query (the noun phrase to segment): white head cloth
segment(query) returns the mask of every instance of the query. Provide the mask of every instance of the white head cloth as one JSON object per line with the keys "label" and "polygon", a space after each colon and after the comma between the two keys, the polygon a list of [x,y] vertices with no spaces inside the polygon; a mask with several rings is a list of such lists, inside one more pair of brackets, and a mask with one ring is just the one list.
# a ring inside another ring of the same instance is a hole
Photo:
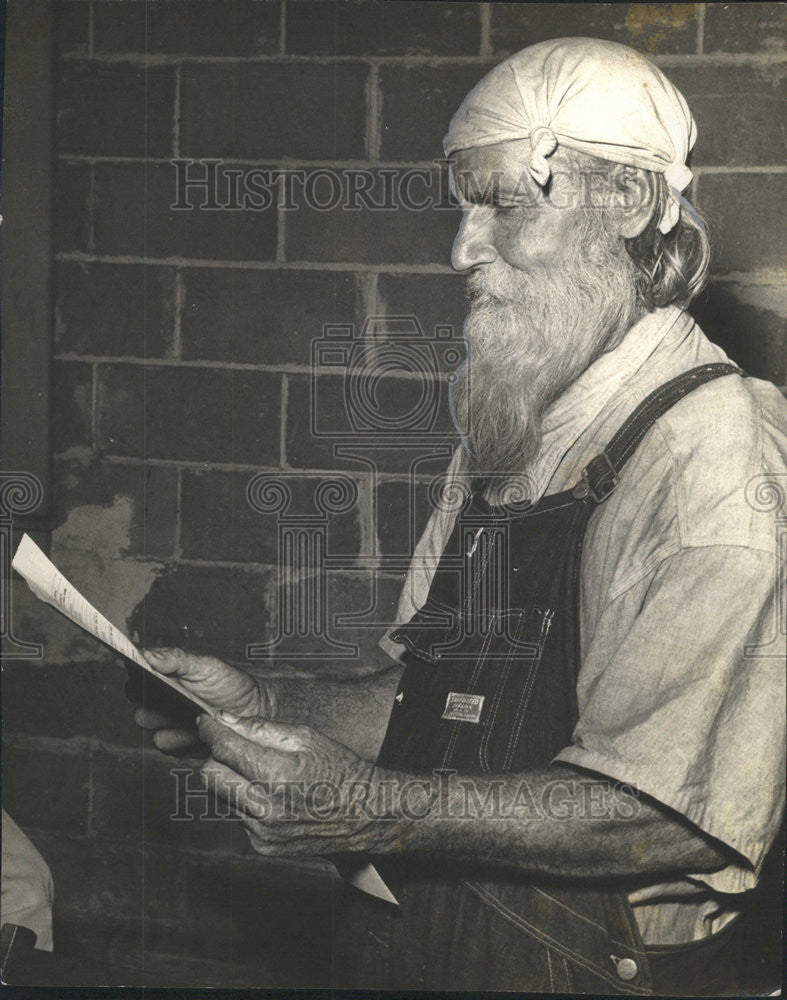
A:
{"label": "white head cloth", "polygon": [[608,160],[663,173],[672,193],[658,226],[662,233],[670,232],[679,219],[679,195],[693,179],[685,161],[696,139],[696,125],[684,97],[662,72],[636,51],[616,43],[593,38],[566,38],[542,42],[518,52],[491,70],[467,95],[451,121],[443,146],[447,157],[460,150],[529,137],[531,145],[530,173],[542,187],[551,175],[547,158],[561,145]]}

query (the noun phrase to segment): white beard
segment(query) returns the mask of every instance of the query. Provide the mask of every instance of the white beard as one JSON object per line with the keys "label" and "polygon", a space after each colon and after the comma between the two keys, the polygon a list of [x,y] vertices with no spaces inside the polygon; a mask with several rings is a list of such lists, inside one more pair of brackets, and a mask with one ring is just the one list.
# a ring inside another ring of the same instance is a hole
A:
{"label": "white beard", "polygon": [[600,355],[614,348],[641,314],[635,286],[636,270],[621,243],[610,240],[597,220],[580,232],[573,252],[551,273],[525,273],[498,259],[471,274],[467,282],[472,304],[464,328],[469,360],[451,388],[452,410],[465,446],[465,468],[480,477],[525,472],[540,449],[542,416],[546,410]]}

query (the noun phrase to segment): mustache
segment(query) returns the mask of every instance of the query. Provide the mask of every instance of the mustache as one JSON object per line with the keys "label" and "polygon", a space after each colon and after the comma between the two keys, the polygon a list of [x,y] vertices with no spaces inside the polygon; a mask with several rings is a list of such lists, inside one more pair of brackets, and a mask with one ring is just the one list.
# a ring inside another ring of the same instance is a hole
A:
{"label": "mustache", "polygon": [[533,294],[534,287],[539,285],[530,274],[522,270],[515,268],[501,260],[474,269],[466,278],[465,290],[470,307],[481,307],[491,305],[529,304]]}
{"label": "mustache", "polygon": [[471,300],[481,296],[487,296],[498,297],[501,289],[501,267],[493,263],[478,267],[468,274],[466,280],[466,291]]}
{"label": "mustache", "polygon": [[487,271],[476,269],[467,276],[466,283],[466,294],[471,305],[486,300],[501,301],[502,297],[495,289],[499,282],[495,282]]}

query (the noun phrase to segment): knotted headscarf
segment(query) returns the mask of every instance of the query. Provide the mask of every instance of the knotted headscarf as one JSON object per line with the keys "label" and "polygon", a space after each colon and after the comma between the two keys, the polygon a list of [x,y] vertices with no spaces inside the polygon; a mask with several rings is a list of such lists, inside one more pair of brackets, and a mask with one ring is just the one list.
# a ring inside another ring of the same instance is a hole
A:
{"label": "knotted headscarf", "polygon": [[694,176],[685,161],[696,139],[696,125],[684,97],[662,72],[636,51],[613,42],[589,38],[563,38],[539,43],[518,52],[494,68],[471,90],[452,119],[443,145],[447,157],[460,150],[529,137],[531,146],[529,173],[543,187],[552,173],[548,159],[560,145],[612,161],[663,173],[672,194],[659,222],[660,231],[667,234],[678,222],[680,195]]}

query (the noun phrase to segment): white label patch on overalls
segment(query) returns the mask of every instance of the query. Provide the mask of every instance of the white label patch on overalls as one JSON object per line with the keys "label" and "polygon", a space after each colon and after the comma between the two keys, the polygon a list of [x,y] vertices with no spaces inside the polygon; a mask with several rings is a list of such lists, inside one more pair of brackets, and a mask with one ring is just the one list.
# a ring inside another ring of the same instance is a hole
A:
{"label": "white label patch on overalls", "polygon": [[479,722],[484,701],[484,696],[465,693],[449,692],[442,718],[449,720],[477,723]]}

